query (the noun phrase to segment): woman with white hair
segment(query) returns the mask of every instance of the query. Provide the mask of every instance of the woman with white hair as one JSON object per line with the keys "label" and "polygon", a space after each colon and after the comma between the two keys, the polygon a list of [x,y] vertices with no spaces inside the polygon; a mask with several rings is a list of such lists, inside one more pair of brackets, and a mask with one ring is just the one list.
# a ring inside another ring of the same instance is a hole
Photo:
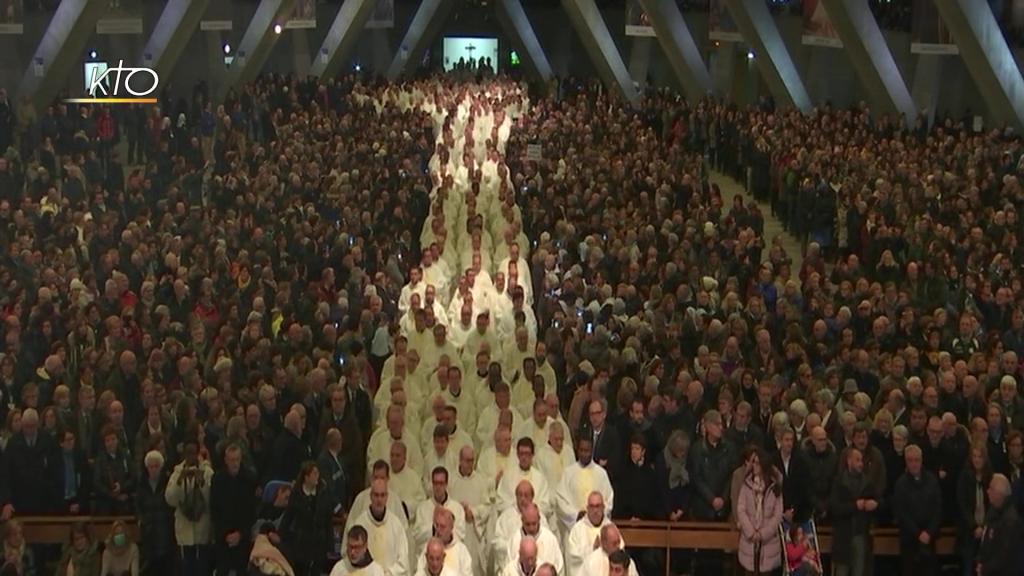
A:
{"label": "woman with white hair", "polygon": [[794,432],[798,443],[802,441],[806,435],[807,431],[805,425],[805,421],[809,413],[806,403],[801,399],[796,399],[791,402],[788,411],[789,423]]}
{"label": "woman with white hair", "polygon": [[168,476],[165,469],[165,456],[160,452],[153,450],[144,456],[145,476],[139,481],[135,497],[135,508],[139,526],[139,536],[142,573],[163,576],[173,574],[175,548],[174,543],[174,511],[167,503],[164,497],[168,480]]}

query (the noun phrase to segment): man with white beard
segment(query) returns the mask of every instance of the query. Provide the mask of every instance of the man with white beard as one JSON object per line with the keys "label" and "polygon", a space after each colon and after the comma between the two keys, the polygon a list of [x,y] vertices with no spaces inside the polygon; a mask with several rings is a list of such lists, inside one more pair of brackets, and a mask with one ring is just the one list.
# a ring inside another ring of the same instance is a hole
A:
{"label": "man with white beard", "polygon": [[475,454],[472,447],[465,447],[460,451],[458,471],[450,478],[449,491],[451,497],[463,507],[466,520],[466,533],[465,544],[477,561],[477,568],[482,571],[488,564],[483,555],[487,550],[480,544],[487,541],[487,530],[491,515],[491,503],[494,492],[494,482],[475,469]]}
{"label": "man with white beard", "polygon": [[600,530],[611,523],[605,513],[605,504],[602,495],[595,491],[588,496],[586,515],[574,525],[568,535],[566,542],[566,575],[571,576],[584,576],[581,572],[585,560],[599,545]]}
{"label": "man with white beard", "polygon": [[534,443],[528,438],[520,438],[516,444],[516,454],[517,460],[515,465],[509,465],[504,472],[498,487],[496,501],[498,510],[502,511],[513,506],[515,502],[515,488],[524,480],[528,481],[534,488],[535,496],[535,502],[546,517],[552,509],[552,499],[547,481],[540,469],[534,465]]}
{"label": "man with white beard", "polygon": [[454,576],[473,576],[476,572],[471,553],[463,542],[454,532],[455,519],[450,509],[439,507],[433,510],[433,536],[429,539],[423,554],[421,553],[418,568],[418,573],[428,573],[423,570],[430,565],[430,547],[432,542],[437,541],[443,546],[443,567]]}
{"label": "man with white beard", "polygon": [[610,567],[609,556],[614,555],[621,564],[623,555],[628,562],[628,576],[639,576],[634,563],[628,560],[629,556],[624,553],[624,545],[618,528],[613,524],[608,524],[600,530],[599,546],[588,555],[584,561],[582,574],[589,576],[610,574]]}
{"label": "man with white beard", "polygon": [[538,550],[537,559],[538,563],[551,563],[560,572],[563,567],[563,554],[558,539],[550,529],[541,522],[540,511],[536,504],[530,504],[523,510],[521,520],[522,528],[513,534],[508,544],[508,554],[513,560],[518,561],[518,551],[521,540],[526,537],[531,537],[535,539]]}
{"label": "man with white beard", "polygon": [[436,467],[431,474],[431,492],[429,498],[419,503],[416,509],[413,531],[414,543],[417,550],[423,548],[429,538],[433,535],[434,527],[434,509],[440,507],[448,510],[453,514],[455,532],[460,541],[464,540],[466,529],[465,511],[459,503],[450,498],[448,491],[449,471],[443,467]]}
{"label": "man with white beard", "polygon": [[403,575],[409,572],[409,547],[405,528],[394,512],[387,507],[389,497],[387,481],[379,478],[372,481],[370,489],[370,506],[353,521],[351,525],[364,527],[368,535],[368,548],[373,559],[392,575]]}
{"label": "man with white beard", "polygon": [[387,460],[390,456],[391,446],[397,442],[403,442],[406,447],[407,461],[409,466],[417,470],[422,470],[423,457],[416,439],[406,430],[405,421],[405,409],[394,404],[387,407],[386,418],[386,427],[378,428],[371,437],[367,450],[367,464],[371,465],[378,460]]}
{"label": "man with white beard", "polygon": [[580,437],[576,444],[577,461],[565,469],[556,493],[556,499],[559,518],[565,533],[569,532],[574,524],[587,512],[586,508],[590,494],[595,491],[601,493],[606,508],[605,514],[609,516],[614,503],[614,492],[605,469],[593,462],[593,440],[589,437]]}

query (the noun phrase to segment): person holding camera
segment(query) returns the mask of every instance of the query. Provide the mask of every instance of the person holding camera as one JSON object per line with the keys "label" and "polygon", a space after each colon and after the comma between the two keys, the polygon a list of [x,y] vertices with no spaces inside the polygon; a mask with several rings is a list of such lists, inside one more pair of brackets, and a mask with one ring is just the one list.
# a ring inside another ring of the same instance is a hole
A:
{"label": "person holding camera", "polygon": [[211,572],[211,560],[208,548],[211,539],[210,492],[214,472],[209,463],[199,458],[199,442],[195,437],[186,439],[183,445],[183,461],[175,467],[167,486],[165,497],[168,504],[175,509],[175,533],[176,541],[180,549],[182,574],[186,576],[208,576]]}

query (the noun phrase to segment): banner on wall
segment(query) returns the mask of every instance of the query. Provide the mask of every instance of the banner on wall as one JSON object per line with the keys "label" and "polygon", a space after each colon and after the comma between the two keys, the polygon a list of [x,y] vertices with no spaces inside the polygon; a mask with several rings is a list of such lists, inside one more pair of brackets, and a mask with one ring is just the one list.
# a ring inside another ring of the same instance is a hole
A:
{"label": "banner on wall", "polygon": [[627,5],[625,33],[628,36],[655,37],[656,33],[651,25],[650,19],[640,4],[638,0],[629,0]]}
{"label": "banner on wall", "polygon": [[914,0],[912,16],[911,41],[911,53],[921,54],[954,55],[959,53],[958,47],[953,39],[949,30],[934,4],[934,0]]}
{"label": "banner on wall", "polygon": [[375,8],[365,26],[368,29],[388,29],[394,27],[394,0],[378,0]]}
{"label": "banner on wall", "polygon": [[143,13],[142,0],[107,0],[107,8],[103,10],[103,14],[97,22],[96,30],[97,34],[143,34]]}
{"label": "banner on wall", "polygon": [[0,0],[0,34],[23,34],[24,30],[24,4],[23,0]]}
{"label": "banner on wall", "polygon": [[725,4],[724,0],[710,0],[709,5],[709,38],[713,40],[727,42],[742,42],[743,38],[731,14]]}
{"label": "banner on wall", "polygon": [[802,43],[806,45],[842,48],[843,46],[838,34],[829,17],[821,0],[803,0],[803,22]]}
{"label": "banner on wall", "polygon": [[284,27],[287,29],[316,29],[316,12],[317,14],[316,0],[296,0],[291,14]]}

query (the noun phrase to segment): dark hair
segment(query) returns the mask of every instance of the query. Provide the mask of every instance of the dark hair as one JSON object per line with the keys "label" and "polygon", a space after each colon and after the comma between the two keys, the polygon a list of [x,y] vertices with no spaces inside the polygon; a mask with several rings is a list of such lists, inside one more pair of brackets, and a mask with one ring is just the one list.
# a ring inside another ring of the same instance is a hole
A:
{"label": "dark hair", "polygon": [[368,540],[368,535],[367,531],[362,525],[356,525],[348,530],[347,536],[349,540],[355,540],[365,542]]}
{"label": "dark hair", "polygon": [[617,550],[608,555],[609,563],[628,569],[631,563],[631,557],[623,550]]}
{"label": "dark hair", "polygon": [[633,434],[630,438],[630,445],[638,445],[646,450],[648,446],[647,445],[647,439],[643,434],[638,432]]}
{"label": "dark hair", "polygon": [[300,468],[295,484],[297,486],[301,486],[314,469],[318,470],[318,467],[315,461],[309,460],[303,462]]}
{"label": "dark hair", "polygon": [[532,453],[535,453],[535,445],[532,439],[528,437],[520,438],[516,444],[517,451],[521,448],[526,447],[530,449]]}
{"label": "dark hair", "polygon": [[390,467],[389,463],[381,459],[374,462],[372,468],[372,474],[380,470],[385,471],[390,476]]}
{"label": "dark hair", "polygon": [[431,479],[438,475],[444,475],[444,480],[447,484],[449,478],[449,474],[447,469],[443,466],[436,466],[431,473]]}

